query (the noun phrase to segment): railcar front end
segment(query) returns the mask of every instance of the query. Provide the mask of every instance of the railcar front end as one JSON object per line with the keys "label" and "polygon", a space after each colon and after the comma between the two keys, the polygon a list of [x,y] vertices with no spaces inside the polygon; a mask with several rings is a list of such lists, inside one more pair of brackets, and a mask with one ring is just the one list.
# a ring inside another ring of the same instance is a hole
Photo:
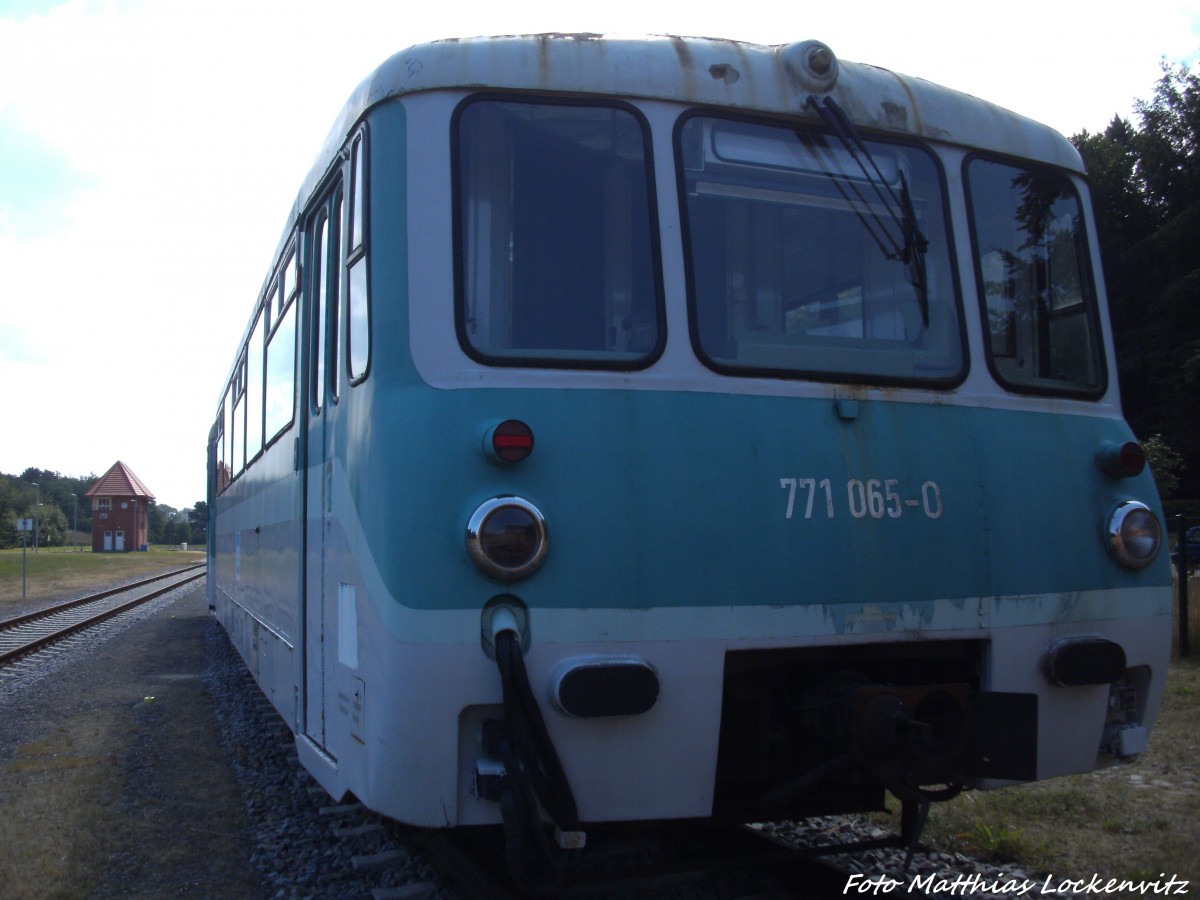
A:
{"label": "railcar front end", "polygon": [[[417,47],[390,60],[356,94],[301,199],[226,393],[210,449],[215,524],[209,595],[244,656],[297,734],[301,758],[327,788],[404,822],[435,827],[498,823],[506,792],[573,833],[588,823],[711,816],[745,820],[879,808],[886,790],[916,805],[971,787],[1085,772],[1143,750],[1161,698],[1169,659],[1171,601],[1157,493],[1121,414],[1091,215],[1078,156],[1060,136],[971,98],[837,58],[815,42],[767,48],[704,40],[617,41],[561,36],[470,41]],[[295,344],[294,381],[271,384],[288,338]],[[293,421],[270,405],[292,389]]]}

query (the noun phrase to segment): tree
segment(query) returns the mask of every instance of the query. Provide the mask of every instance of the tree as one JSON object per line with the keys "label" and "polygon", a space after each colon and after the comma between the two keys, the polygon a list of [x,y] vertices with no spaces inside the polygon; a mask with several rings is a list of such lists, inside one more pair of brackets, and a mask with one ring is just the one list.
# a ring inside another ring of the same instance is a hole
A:
{"label": "tree", "polygon": [[59,531],[64,533],[77,522],[79,531],[90,532],[92,515],[91,504],[85,493],[98,478],[93,474],[82,477],[63,476],[56,472],[28,467],[19,477],[0,473],[0,548],[20,546],[20,536],[15,530],[15,521],[20,514],[33,518],[36,502],[41,501],[40,516],[41,522],[49,522],[50,534],[57,544]]}
{"label": "tree", "polygon": [[171,541],[166,533],[171,517],[175,510],[168,506],[151,501],[149,509],[148,540],[152,543],[170,543]]}
{"label": "tree", "polygon": [[1161,498],[1168,499],[1175,493],[1179,484],[1179,472],[1184,466],[1182,457],[1173,449],[1163,441],[1161,435],[1157,434],[1140,442],[1148,464],[1155,479]]}
{"label": "tree", "polygon": [[[1192,424],[1200,419],[1200,243],[1194,238],[1200,229],[1200,77],[1183,66],[1172,68],[1165,64],[1152,100],[1135,103],[1138,127],[1116,117],[1102,135],[1083,133],[1072,139],[1085,161],[1094,189],[1093,200],[1106,272],[1120,384],[1125,415],[1138,435],[1158,435],[1184,459],[1200,458],[1200,431]],[[1188,496],[1200,496],[1200,465],[1179,470],[1182,490]]]}
{"label": "tree", "polygon": [[198,501],[188,515],[192,538],[195,542],[203,544],[207,539],[208,509],[206,501]]}

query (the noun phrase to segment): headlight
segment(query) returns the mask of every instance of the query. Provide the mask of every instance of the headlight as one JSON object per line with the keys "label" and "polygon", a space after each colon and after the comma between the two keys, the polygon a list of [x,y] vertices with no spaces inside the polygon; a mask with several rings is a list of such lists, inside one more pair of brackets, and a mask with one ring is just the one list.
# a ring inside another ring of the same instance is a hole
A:
{"label": "headlight", "polygon": [[548,531],[544,517],[533,504],[515,496],[502,496],[485,501],[471,517],[466,528],[466,547],[471,560],[483,574],[501,581],[512,581],[530,574],[542,563],[548,548]]}
{"label": "headlight", "polygon": [[1135,501],[1125,501],[1117,506],[1110,515],[1106,527],[1107,546],[1109,550],[1120,563],[1130,568],[1141,569],[1153,562],[1161,547],[1161,528],[1156,517],[1145,504]]}

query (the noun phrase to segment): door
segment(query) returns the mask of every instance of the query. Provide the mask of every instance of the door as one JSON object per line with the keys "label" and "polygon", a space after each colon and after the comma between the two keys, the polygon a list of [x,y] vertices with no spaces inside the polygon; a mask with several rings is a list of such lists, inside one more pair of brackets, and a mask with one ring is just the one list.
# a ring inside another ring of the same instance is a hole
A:
{"label": "door", "polygon": [[125,536],[123,531],[118,530],[115,535],[115,550],[122,553],[125,549]]}
{"label": "door", "polygon": [[103,545],[104,552],[111,552],[113,549],[113,535],[112,531],[107,531],[104,532]]}
{"label": "door", "polygon": [[335,454],[334,433],[341,363],[339,351],[339,292],[341,269],[341,192],[335,185],[306,223],[306,241],[310,258],[306,297],[308,321],[306,380],[308,400],[305,409],[305,543],[304,630],[305,658],[304,685],[305,735],[328,752],[326,723],[331,722],[336,700],[334,682],[337,646],[336,620],[337,584],[329,560],[332,517],[332,484]]}

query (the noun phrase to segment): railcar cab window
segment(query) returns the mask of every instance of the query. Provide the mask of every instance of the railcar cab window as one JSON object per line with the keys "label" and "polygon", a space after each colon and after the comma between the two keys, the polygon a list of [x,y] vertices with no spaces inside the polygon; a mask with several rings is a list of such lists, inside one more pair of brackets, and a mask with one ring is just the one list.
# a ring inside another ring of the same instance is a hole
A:
{"label": "railcar cab window", "polygon": [[964,377],[966,359],[940,167],[929,151],[913,145],[865,141],[870,156],[850,153],[836,137],[824,130],[697,115],[683,119],[676,136],[685,224],[692,338],[699,357],[711,368],[732,375],[762,375],[873,383],[917,383],[949,387]]}
{"label": "railcar cab window", "polygon": [[660,353],[664,336],[647,130],[637,111],[619,104],[540,102],[489,97],[469,99],[456,114],[456,184],[457,325],[461,344],[472,357],[489,364],[633,369],[649,365]]}
{"label": "railcar cab window", "polygon": [[1069,178],[1058,170],[975,156],[966,165],[976,276],[988,333],[989,365],[997,380],[1014,391],[1097,396],[1103,392],[1105,379],[1097,322],[1096,298],[1083,226],[1081,202]]}

